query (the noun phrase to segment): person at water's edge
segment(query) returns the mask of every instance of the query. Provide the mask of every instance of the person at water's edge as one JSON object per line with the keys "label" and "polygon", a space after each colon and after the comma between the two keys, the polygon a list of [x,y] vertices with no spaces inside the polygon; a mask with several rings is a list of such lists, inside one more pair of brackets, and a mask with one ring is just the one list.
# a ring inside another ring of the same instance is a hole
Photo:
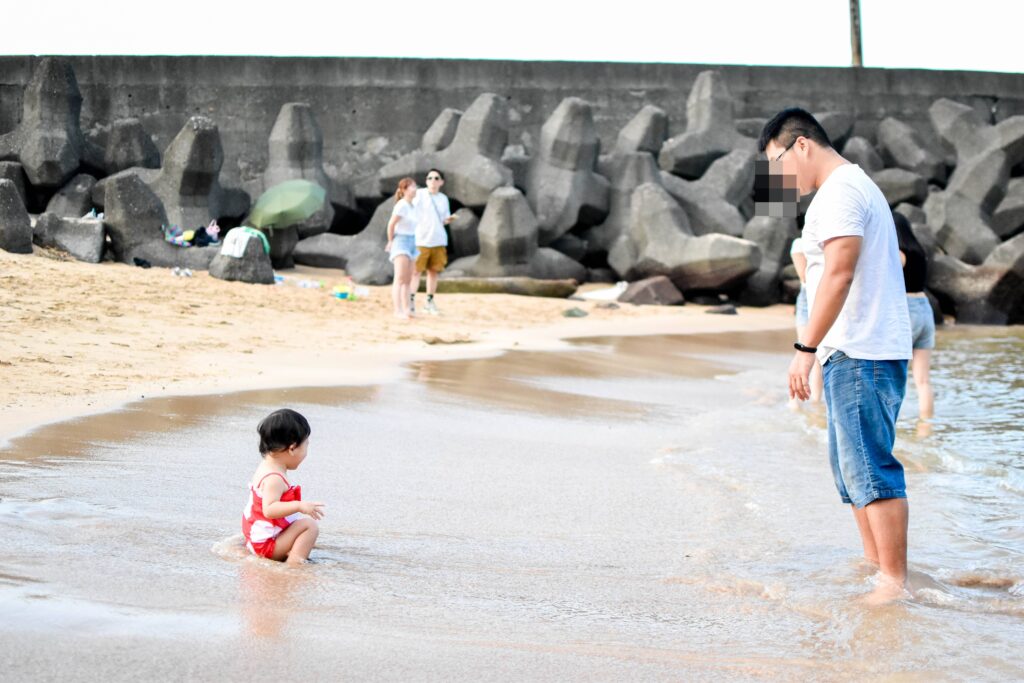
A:
{"label": "person at water's edge", "polygon": [[850,163],[833,148],[822,126],[805,110],[794,108],[782,111],[765,124],[757,146],[768,159],[769,174],[778,174],[790,195],[817,192],[807,210],[802,236],[807,260],[806,276],[810,317],[789,368],[789,395],[804,401],[810,396],[808,379],[816,354],[823,367],[830,461],[837,489],[843,502],[851,505],[861,538],[866,559],[879,566],[879,584],[872,596],[884,600],[902,597],[906,581],[908,508],[903,467],[893,455],[896,419],[903,400],[911,349],[911,329],[895,228],[890,210],[882,192],[858,166]]}

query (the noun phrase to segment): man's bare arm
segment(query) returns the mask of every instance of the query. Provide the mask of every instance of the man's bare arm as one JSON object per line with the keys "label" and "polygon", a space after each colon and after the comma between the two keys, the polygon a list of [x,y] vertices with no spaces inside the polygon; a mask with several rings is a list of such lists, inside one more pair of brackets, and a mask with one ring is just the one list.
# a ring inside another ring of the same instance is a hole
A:
{"label": "man's bare arm", "polygon": [[[861,250],[862,238],[857,236],[845,236],[831,239],[824,246],[824,273],[816,291],[814,306],[800,342],[806,346],[817,347],[836,320],[847,298]],[[789,393],[791,398],[806,400],[810,397],[809,376],[811,368],[815,361],[814,354],[798,351],[794,355],[789,371]]]}
{"label": "man's bare arm", "polygon": [[816,291],[814,303],[801,343],[811,347],[817,347],[836,320],[848,296],[861,250],[862,238],[858,236],[845,236],[831,239],[824,244],[824,273]]}

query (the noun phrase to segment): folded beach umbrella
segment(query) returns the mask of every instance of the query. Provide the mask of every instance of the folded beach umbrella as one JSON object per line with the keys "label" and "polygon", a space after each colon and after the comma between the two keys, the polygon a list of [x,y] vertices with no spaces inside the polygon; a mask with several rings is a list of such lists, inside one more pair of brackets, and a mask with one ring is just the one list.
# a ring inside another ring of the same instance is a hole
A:
{"label": "folded beach umbrella", "polygon": [[300,178],[283,182],[268,189],[258,199],[250,214],[247,223],[259,228],[282,228],[302,222],[311,216],[323,206],[326,195],[325,189],[315,183]]}

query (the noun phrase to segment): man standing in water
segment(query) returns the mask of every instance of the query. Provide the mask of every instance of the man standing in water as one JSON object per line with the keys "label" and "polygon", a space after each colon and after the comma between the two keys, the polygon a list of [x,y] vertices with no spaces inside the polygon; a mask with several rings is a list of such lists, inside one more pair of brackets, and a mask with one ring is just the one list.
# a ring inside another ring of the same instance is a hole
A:
{"label": "man standing in water", "polygon": [[807,260],[806,279],[810,316],[789,369],[789,397],[807,401],[810,395],[808,378],[816,356],[823,365],[830,462],[838,491],[844,503],[851,505],[863,545],[865,558],[880,568],[879,583],[871,598],[879,602],[902,597],[907,575],[907,539],[908,509],[903,468],[893,454],[896,420],[904,395],[911,349],[911,330],[894,223],[885,197],[864,171],[838,154],[820,124],[805,110],[794,108],[781,111],[763,127],[758,149],[767,156],[769,175],[782,180],[781,188],[802,195],[817,191],[806,213],[802,236]]}

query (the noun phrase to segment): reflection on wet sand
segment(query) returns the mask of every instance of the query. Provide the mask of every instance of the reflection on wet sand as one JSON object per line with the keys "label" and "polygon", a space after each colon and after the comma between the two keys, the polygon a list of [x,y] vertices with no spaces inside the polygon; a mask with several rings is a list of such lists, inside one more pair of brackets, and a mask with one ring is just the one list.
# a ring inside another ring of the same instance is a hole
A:
{"label": "reflection on wet sand", "polygon": [[241,609],[247,633],[258,638],[272,639],[281,636],[287,627],[290,618],[300,612],[295,603],[296,594],[302,592],[302,584],[310,582],[310,575],[306,567],[295,568],[244,557],[239,564],[239,581]]}
{"label": "reflection on wet sand", "polygon": [[688,335],[665,337],[625,337],[593,338],[572,342],[569,350],[558,352],[512,352],[496,358],[412,363],[413,376],[433,389],[465,399],[514,410],[548,411],[553,404],[561,414],[569,416],[614,417],[640,417],[648,410],[634,401],[603,398],[543,388],[535,380],[554,377],[564,380],[578,378],[603,380],[656,378],[709,379],[721,374],[758,366],[758,354],[785,347],[792,333],[783,332],[743,333],[729,335],[727,344],[721,335]]}
{"label": "reflection on wet sand", "polygon": [[46,457],[68,458],[84,455],[102,444],[112,442],[128,442],[155,433],[207,426],[219,417],[236,413],[249,406],[283,405],[292,400],[315,405],[327,406],[349,401],[369,401],[380,389],[375,386],[305,388],[249,391],[226,395],[209,395],[151,398],[130,403],[120,410],[47,425],[25,436],[15,438],[0,450],[0,457],[6,460],[34,460]]}

